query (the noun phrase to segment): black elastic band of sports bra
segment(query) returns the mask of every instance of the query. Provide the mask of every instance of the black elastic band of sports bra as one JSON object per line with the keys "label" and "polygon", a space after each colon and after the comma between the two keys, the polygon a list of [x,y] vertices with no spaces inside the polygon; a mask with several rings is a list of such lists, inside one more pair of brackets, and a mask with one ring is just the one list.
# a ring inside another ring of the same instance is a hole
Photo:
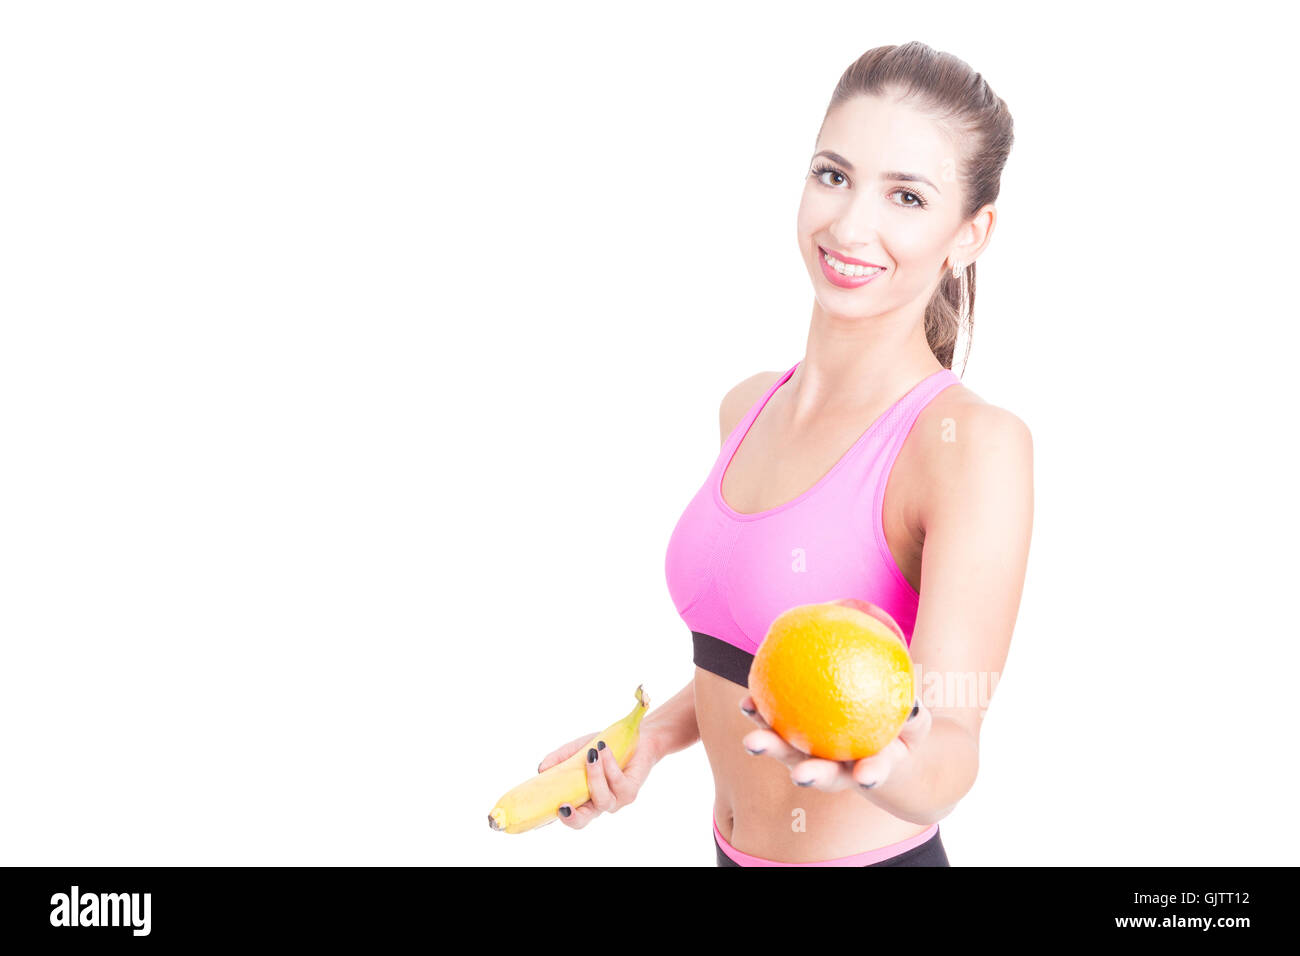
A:
{"label": "black elastic band of sports bra", "polygon": [[746,688],[748,676],[754,655],[711,635],[692,631],[694,650],[694,662],[697,666]]}

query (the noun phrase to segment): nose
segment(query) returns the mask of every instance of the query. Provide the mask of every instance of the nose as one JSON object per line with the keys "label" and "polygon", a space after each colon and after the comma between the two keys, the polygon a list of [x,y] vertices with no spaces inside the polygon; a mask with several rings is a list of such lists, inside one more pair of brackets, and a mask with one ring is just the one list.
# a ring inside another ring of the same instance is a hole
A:
{"label": "nose", "polygon": [[853,249],[864,249],[870,246],[876,237],[877,225],[875,215],[875,207],[869,194],[864,193],[845,205],[831,225],[831,234],[841,251],[848,255],[853,254]]}

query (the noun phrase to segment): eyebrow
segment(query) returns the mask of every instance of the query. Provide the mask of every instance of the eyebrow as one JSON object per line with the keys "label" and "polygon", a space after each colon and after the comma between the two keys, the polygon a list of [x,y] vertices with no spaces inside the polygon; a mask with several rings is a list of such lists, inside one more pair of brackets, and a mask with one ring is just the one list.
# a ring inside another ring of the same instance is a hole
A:
{"label": "eyebrow", "polygon": [[[940,192],[940,188],[927,178],[919,174],[896,171],[884,171],[880,173],[880,180],[915,182],[923,182]],[[823,150],[814,155],[814,160],[819,156],[824,156],[843,166],[850,172],[855,172],[854,167],[847,159],[831,150]]]}

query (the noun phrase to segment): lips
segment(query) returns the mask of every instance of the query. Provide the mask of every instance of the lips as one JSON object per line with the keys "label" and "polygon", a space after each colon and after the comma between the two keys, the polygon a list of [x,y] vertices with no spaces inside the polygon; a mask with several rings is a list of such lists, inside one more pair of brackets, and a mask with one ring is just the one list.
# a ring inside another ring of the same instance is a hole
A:
{"label": "lips", "polygon": [[861,276],[848,276],[840,274],[828,261],[826,255],[819,253],[818,260],[822,274],[828,283],[839,288],[846,289],[857,289],[874,281],[885,274],[886,270],[881,267],[876,267],[865,275]]}
{"label": "lips", "polygon": [[827,248],[818,246],[819,251],[828,254],[840,262],[851,265],[859,265],[876,268],[885,268],[878,264],[856,259]]}

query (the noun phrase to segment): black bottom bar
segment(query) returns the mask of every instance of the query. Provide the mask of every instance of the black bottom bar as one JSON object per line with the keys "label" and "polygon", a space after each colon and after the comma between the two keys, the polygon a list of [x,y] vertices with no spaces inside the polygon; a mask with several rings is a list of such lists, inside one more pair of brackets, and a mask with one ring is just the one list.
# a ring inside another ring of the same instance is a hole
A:
{"label": "black bottom bar", "polygon": [[743,687],[748,687],[748,676],[754,655],[713,636],[699,632],[692,631],[694,650],[694,664]]}

